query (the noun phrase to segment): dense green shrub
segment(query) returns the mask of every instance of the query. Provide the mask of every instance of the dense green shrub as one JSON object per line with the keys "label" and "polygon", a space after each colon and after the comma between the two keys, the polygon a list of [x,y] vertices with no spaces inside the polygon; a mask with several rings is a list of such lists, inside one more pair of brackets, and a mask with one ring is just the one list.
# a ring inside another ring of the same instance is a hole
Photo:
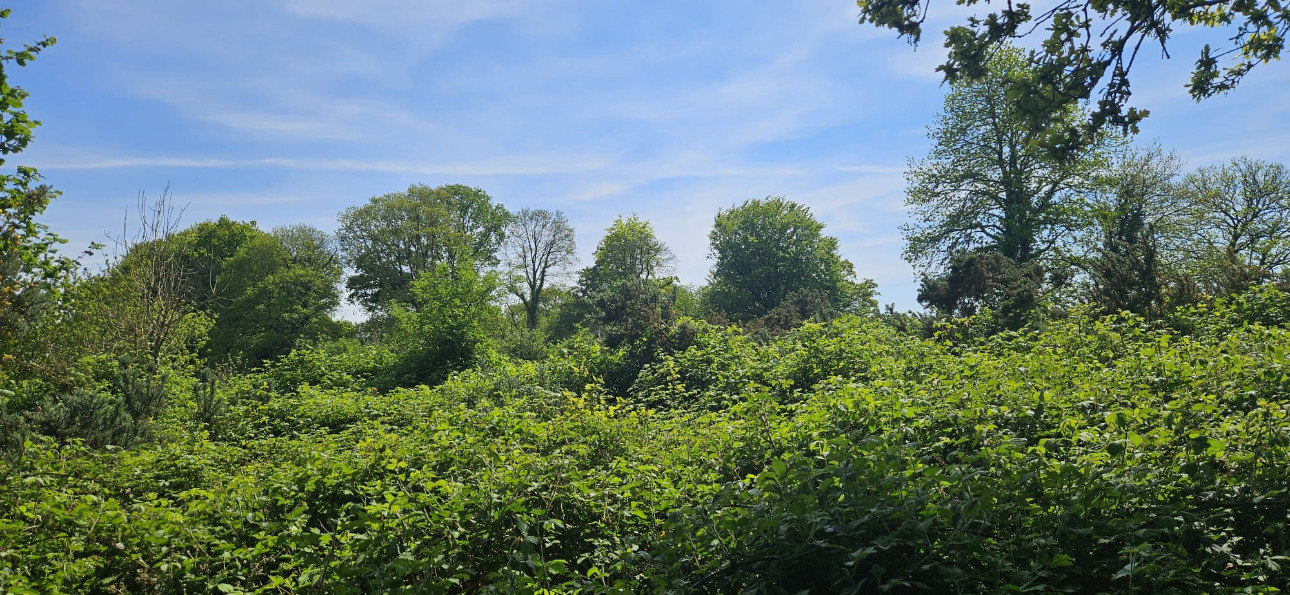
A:
{"label": "dense green shrub", "polygon": [[1241,593],[1286,590],[1290,529],[1290,329],[1259,324],[1228,326],[1224,333],[1183,336],[1133,316],[1093,319],[1077,312],[1043,330],[954,343],[917,340],[870,319],[845,317],[759,343],[730,328],[703,326],[692,345],[648,367],[629,400],[611,398],[594,371],[616,354],[589,340],[571,342],[543,362],[513,362],[493,356],[437,386],[381,392],[354,376],[353,384],[274,380],[274,370],[232,380],[212,393],[229,401],[216,435],[176,432],[129,449],[96,449],[83,442],[33,438],[0,463],[0,591],[9,592],[624,592],[906,592]]}

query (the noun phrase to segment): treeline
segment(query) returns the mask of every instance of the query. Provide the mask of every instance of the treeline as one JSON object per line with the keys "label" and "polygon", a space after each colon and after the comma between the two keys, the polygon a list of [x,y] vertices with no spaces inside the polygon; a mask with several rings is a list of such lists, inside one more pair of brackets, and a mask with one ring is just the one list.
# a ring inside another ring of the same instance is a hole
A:
{"label": "treeline", "polygon": [[912,221],[903,228],[907,243],[904,256],[924,274],[918,299],[941,317],[967,317],[990,311],[978,320],[981,331],[1015,330],[1085,302],[1107,315],[1127,311],[1153,319],[1175,308],[1242,291],[1260,283],[1285,282],[1290,255],[1290,173],[1284,165],[1245,157],[1184,173],[1185,163],[1174,153],[1158,146],[1135,146],[1125,137],[1107,131],[1077,147],[1054,153],[1048,134],[1078,125],[1089,116],[1079,109],[1066,109],[1040,130],[1028,126],[1028,104],[1004,90],[1036,74],[1020,50],[1006,49],[990,59],[990,74],[981,81],[956,83],[946,97],[944,111],[931,128],[932,151],[926,158],[909,163],[907,199]]}

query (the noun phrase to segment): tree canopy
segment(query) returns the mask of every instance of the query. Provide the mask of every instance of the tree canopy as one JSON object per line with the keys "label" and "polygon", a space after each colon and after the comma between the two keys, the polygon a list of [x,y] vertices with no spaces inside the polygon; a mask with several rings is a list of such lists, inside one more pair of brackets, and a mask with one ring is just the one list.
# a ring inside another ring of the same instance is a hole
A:
{"label": "tree canopy", "polygon": [[710,234],[710,257],[715,261],[709,276],[708,299],[710,306],[735,320],[743,321],[764,315],[782,303],[792,294],[802,292],[818,293],[835,306],[840,306],[844,298],[846,281],[853,275],[852,264],[839,256],[837,239],[822,233],[824,225],[815,218],[808,207],[781,197],[746,200],[742,205],[719,211]]}
{"label": "tree canopy", "polygon": [[[1028,76],[1030,70],[1020,50],[1003,49],[990,60],[989,76],[980,80],[958,79],[945,98],[944,107],[928,134],[934,144],[928,157],[909,163],[906,203],[910,208],[912,222],[901,227],[907,240],[906,259],[927,274],[942,271],[957,254],[982,248],[995,251],[1019,264],[1045,259],[1069,234],[1070,229],[1078,223],[1080,196],[1091,186],[1105,140],[1085,148],[1073,159],[1057,160],[1036,143],[1038,134],[1027,127],[1008,90],[1011,81]],[[1066,110],[1065,121],[1075,121],[1080,113],[1072,108]]]}
{"label": "tree canopy", "polygon": [[455,263],[464,257],[482,267],[497,264],[496,255],[510,214],[481,189],[460,185],[437,186],[413,185],[406,191],[372,197],[366,205],[348,208],[339,215],[338,240],[346,261],[355,271],[346,284],[351,292],[350,300],[361,304],[370,312],[385,310],[392,301],[409,301],[412,281],[422,274],[435,269],[439,263],[448,263],[450,271],[456,269]]}
{"label": "tree canopy", "polygon": [[[1204,44],[1186,87],[1197,101],[1233,89],[1252,68],[1280,58],[1290,26],[1290,11],[1274,0],[1062,0],[1035,9],[1028,3],[1007,2],[983,16],[975,13],[946,31],[947,60],[937,68],[948,82],[983,79],[991,68],[990,60],[1011,42],[1044,29],[1049,34],[1027,58],[1036,68],[1030,76],[1008,81],[1007,95],[1020,105],[1032,130],[1048,129],[1058,146],[1073,147],[1106,123],[1136,132],[1136,125],[1149,111],[1127,105],[1131,94],[1130,73],[1142,51],[1157,51],[1168,57],[1173,34],[1195,27],[1216,29],[1216,45]],[[923,0],[857,0],[861,22],[891,28],[915,45],[921,40],[923,24],[933,5]],[[1065,119],[1068,109],[1095,96],[1095,108],[1082,122]],[[958,5],[976,5],[975,1],[959,1]]]}

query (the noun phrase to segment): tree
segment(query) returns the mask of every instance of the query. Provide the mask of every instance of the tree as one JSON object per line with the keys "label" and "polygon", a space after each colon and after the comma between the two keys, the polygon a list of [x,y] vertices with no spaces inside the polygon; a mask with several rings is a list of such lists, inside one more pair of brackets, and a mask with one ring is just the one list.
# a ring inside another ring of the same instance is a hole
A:
{"label": "tree", "polygon": [[[246,244],[266,235],[257,226],[256,221],[236,221],[222,215],[218,219],[199,222],[177,233],[177,245],[182,245],[181,259],[185,277],[188,281],[187,298],[203,311],[210,312],[217,311],[246,289],[246,285],[231,289],[221,286],[221,279],[229,280],[223,273],[223,268]],[[169,188],[162,193],[164,198]]]}
{"label": "tree", "polygon": [[253,365],[290,353],[298,341],[334,336],[339,330],[329,314],[339,306],[340,298],[338,288],[341,270],[333,261],[330,265],[324,255],[295,243],[295,252],[284,246],[278,235],[261,233],[242,244],[236,254],[222,263],[218,283],[224,297],[215,310],[218,315],[206,348],[207,356],[217,361],[244,360]]}
{"label": "tree", "polygon": [[[1046,40],[1027,57],[1034,68],[1032,75],[1007,82],[1007,95],[1020,103],[1031,130],[1051,129],[1055,147],[1075,148],[1106,124],[1132,131],[1147,112],[1127,105],[1131,92],[1129,75],[1143,45],[1156,45],[1167,58],[1170,37],[1179,26],[1222,28],[1228,48],[1214,49],[1207,43],[1201,51],[1187,88],[1196,101],[1232,90],[1255,65],[1280,58],[1290,26],[1290,12],[1271,0],[1242,1],[1232,0],[1102,0],[1062,0],[1034,14],[1029,4],[1007,2],[1001,10],[968,17],[967,24],[954,26],[946,31],[947,61],[938,68],[949,83],[983,80],[994,67],[990,61],[1011,42],[1044,28],[1050,32]],[[930,4],[921,0],[856,0],[861,10],[860,22],[891,28],[917,45]],[[1097,108],[1083,121],[1068,119],[1066,115],[1072,107],[1093,97],[1098,93]]]}
{"label": "tree", "polygon": [[509,284],[510,290],[523,304],[526,314],[527,325],[530,330],[537,329],[544,290],[550,280],[576,261],[574,230],[563,213],[556,211],[521,209],[513,218],[507,229],[505,242],[503,246],[507,268],[512,271],[514,278]]}
{"label": "tree", "polygon": [[211,332],[209,353],[216,359],[240,358],[251,364],[257,364],[289,354],[299,341],[337,337],[340,327],[329,314],[341,304],[335,280],[307,267],[290,266],[280,268],[250,287],[225,307]]}
{"label": "tree", "polygon": [[120,235],[114,238],[114,256],[105,274],[86,284],[78,300],[78,313],[92,331],[86,339],[105,342],[96,351],[100,353],[122,352],[144,357],[154,365],[160,365],[165,360],[192,356],[194,342],[209,328],[209,311],[202,309],[200,300],[209,296],[207,285],[194,281],[195,272],[192,245],[193,235],[178,232],[182,210],[174,206],[172,195],[167,187],[154,202],[140,192],[136,209],[137,227],[130,229],[128,212]]}
{"label": "tree", "polygon": [[1290,262],[1290,170],[1281,164],[1241,157],[1221,166],[1204,167],[1187,176],[1183,183],[1186,202],[1186,222],[1172,242],[1194,265],[1195,276],[1207,290],[1215,294],[1239,292],[1253,284],[1268,281],[1283,273]]}
{"label": "tree", "polygon": [[1093,194],[1091,202],[1092,244],[1084,261],[1091,283],[1091,300],[1105,313],[1131,312],[1148,317],[1155,316],[1164,305],[1168,286],[1168,255],[1162,248],[1162,235],[1178,229],[1179,202],[1176,179],[1180,174],[1183,163],[1180,157],[1157,146],[1144,149],[1124,151],[1101,183],[1099,191]]}
{"label": "tree", "polygon": [[768,313],[794,294],[816,293],[835,308],[840,308],[845,300],[846,285],[854,273],[851,263],[839,257],[837,238],[821,234],[824,226],[815,218],[807,207],[780,197],[746,200],[742,205],[718,212],[710,235],[710,257],[716,260],[709,277],[708,298],[712,310],[723,312],[733,320],[746,321]]}
{"label": "tree", "polygon": [[340,214],[337,238],[346,261],[355,271],[346,284],[351,293],[350,299],[372,312],[384,310],[394,301],[409,301],[412,280],[445,262],[455,272],[457,260],[469,260],[483,268],[497,263],[496,254],[510,215],[503,206],[493,204],[490,196],[481,189],[458,185],[433,187],[413,185],[405,192],[392,193],[371,198],[366,205],[349,208]]}
{"label": "tree", "polygon": [[626,218],[619,216],[606,232],[594,253],[594,263],[580,272],[577,292],[587,309],[587,319],[596,335],[609,346],[614,347],[641,337],[647,328],[662,325],[671,319],[665,290],[673,284],[674,279],[665,275],[670,272],[674,257],[669,248],[656,237],[651,224],[634,214]]}
{"label": "tree", "polygon": [[935,309],[941,316],[970,317],[987,310],[992,314],[984,323],[988,332],[1019,329],[1032,320],[1037,307],[1045,272],[1036,262],[1018,263],[1000,253],[987,250],[978,250],[955,254],[946,274],[936,277],[923,277],[918,296],[920,302]]}
{"label": "tree", "polygon": [[342,272],[342,258],[339,246],[334,236],[315,227],[305,224],[295,224],[274,228],[270,233],[282,246],[287,252],[292,264],[315,271],[322,275],[339,277]]}
{"label": "tree", "polygon": [[[0,172],[0,351],[10,355],[13,341],[38,317],[52,290],[56,289],[75,271],[76,261],[58,255],[56,247],[64,241],[37,220],[57,193],[39,184],[40,176],[34,168],[19,165],[12,173]],[[31,119],[22,107],[28,93],[20,87],[9,84],[7,69],[12,64],[22,67],[35,58],[37,54],[55,43],[54,37],[46,37],[19,49],[0,49],[0,167],[4,166],[9,157],[26,149],[39,122]],[[0,20],[10,17],[10,9],[0,9]]]}
{"label": "tree", "polygon": [[[1080,198],[1091,185],[1108,141],[1101,141],[1084,149],[1077,158],[1058,161],[1037,145],[1037,133],[1029,131],[1009,94],[1009,81],[1027,76],[1027,66],[1020,50],[1004,48],[990,60],[990,77],[975,81],[964,79],[954,83],[944,102],[945,107],[929,134],[934,146],[928,158],[910,163],[906,200],[913,222],[901,227],[907,241],[904,257],[925,273],[938,273],[958,254],[984,249],[998,252],[1018,265],[1046,261],[1080,223]],[[1077,110],[1067,109],[1067,122],[1079,117]]]}
{"label": "tree", "polygon": [[392,311],[395,324],[393,344],[401,351],[396,383],[402,385],[440,383],[451,373],[477,364],[487,351],[487,327],[501,316],[500,310],[495,304],[499,283],[495,273],[480,273],[469,259],[462,258],[455,261],[455,269],[446,262],[438,264],[434,270],[420,275],[414,282],[409,293],[411,302],[396,304]]}

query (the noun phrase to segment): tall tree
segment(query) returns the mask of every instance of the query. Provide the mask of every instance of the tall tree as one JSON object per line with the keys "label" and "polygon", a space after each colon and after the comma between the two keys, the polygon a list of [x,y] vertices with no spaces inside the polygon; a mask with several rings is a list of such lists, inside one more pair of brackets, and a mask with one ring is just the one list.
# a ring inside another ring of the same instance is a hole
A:
{"label": "tall tree", "polygon": [[507,229],[503,249],[506,265],[514,277],[509,284],[510,290],[524,305],[528,329],[537,329],[543,294],[549,281],[554,279],[576,261],[576,248],[574,231],[563,212],[557,211],[523,209],[514,215]]}
{"label": "tall tree", "polygon": [[854,275],[852,264],[839,256],[837,239],[822,233],[824,227],[805,206],[780,197],[746,200],[742,205],[719,211],[710,234],[710,256],[716,261],[709,276],[708,299],[711,308],[724,313],[733,320],[744,321],[765,315],[795,293],[818,294],[835,307],[841,307],[846,297],[847,282]]}
{"label": "tall tree", "polygon": [[648,334],[650,330],[664,327],[674,319],[669,291],[675,280],[668,275],[674,256],[668,247],[657,238],[650,223],[633,214],[626,218],[618,217],[598,244],[592,265],[582,270],[579,277],[578,294],[589,310],[588,321],[594,332],[611,347],[634,341]]}
{"label": "tall tree", "polygon": [[346,284],[351,292],[350,300],[361,304],[370,312],[386,310],[392,301],[409,301],[411,284],[421,274],[435,269],[439,263],[447,263],[450,271],[455,271],[457,260],[466,259],[483,268],[497,263],[496,255],[510,214],[481,189],[458,185],[432,187],[414,184],[406,191],[372,197],[366,205],[351,207],[340,214],[337,237],[346,261],[355,271]]}
{"label": "tall tree", "polygon": [[1178,229],[1180,210],[1176,179],[1180,174],[1183,164],[1181,157],[1155,146],[1142,149],[1127,149],[1119,154],[1090,201],[1092,223],[1089,253],[1083,258],[1091,283],[1091,300],[1106,313],[1128,311],[1147,317],[1155,315],[1164,305],[1171,266],[1169,255],[1162,245],[1162,237]]}
{"label": "tall tree", "polygon": [[[1007,89],[1011,80],[1028,76],[1029,69],[1020,50],[1006,47],[990,61],[990,77],[977,81],[961,80],[953,84],[944,101],[944,110],[928,134],[934,144],[928,158],[910,163],[906,201],[914,221],[902,227],[907,243],[905,258],[928,274],[942,270],[956,254],[985,248],[999,253],[1019,264],[1045,260],[1079,223],[1079,199],[1093,182],[1106,140],[1086,147],[1076,160],[1055,160],[1036,143],[1038,133],[1028,129]],[[1079,117],[1073,108],[1066,113],[1067,120]]]}
{"label": "tall tree", "polygon": [[[1008,3],[984,16],[970,12],[966,25],[955,25],[946,31],[947,61],[938,68],[950,83],[993,76],[991,58],[1015,40],[1037,31],[1049,31],[1048,38],[1026,57],[1036,68],[1030,76],[1007,82],[1009,96],[1019,102],[1032,128],[1051,130],[1058,145],[1077,146],[1106,123],[1133,131],[1147,112],[1126,105],[1132,92],[1129,75],[1143,46],[1157,46],[1167,58],[1171,34],[1192,27],[1221,28],[1220,49],[1204,44],[1187,87],[1196,100],[1231,90],[1254,66],[1280,58],[1290,27],[1290,12],[1277,0],[1099,0],[1061,0],[1032,13],[1030,3]],[[931,4],[923,0],[856,0],[861,10],[860,21],[891,28],[917,45]],[[1071,108],[1095,95],[1099,94],[1095,110],[1086,119],[1072,120],[1066,115]],[[976,4],[960,0],[959,5]]]}
{"label": "tall tree", "polygon": [[1175,238],[1174,245],[1187,254],[1195,265],[1195,274],[1208,291],[1218,294],[1240,291],[1253,284],[1270,280],[1284,272],[1290,263],[1290,170],[1282,164],[1242,157],[1220,166],[1204,167],[1187,176],[1183,183],[1187,204],[1187,224],[1182,235]]}
{"label": "tall tree", "polygon": [[[954,83],[945,100],[945,107],[929,134],[934,144],[928,158],[910,163],[906,201],[914,221],[901,227],[907,241],[904,256],[926,276],[919,300],[948,313],[977,309],[971,303],[991,303],[1012,308],[1030,307],[1038,302],[1038,295],[1023,297],[1021,293],[1040,290],[1043,285],[1034,281],[1048,273],[1076,229],[1083,225],[1083,196],[1093,185],[1111,139],[1100,138],[1064,159],[1057,159],[1040,144],[1040,133],[1029,127],[1010,91],[1010,82],[1032,74],[1021,50],[1003,47],[989,62],[989,76],[977,81],[961,79]],[[1013,325],[1027,318],[1023,312],[994,312]],[[1071,122],[1081,116],[1073,106],[1063,116]],[[997,299],[974,291],[1012,297]],[[999,285],[1016,282],[1015,288]],[[1002,267],[990,274],[988,267]]]}

